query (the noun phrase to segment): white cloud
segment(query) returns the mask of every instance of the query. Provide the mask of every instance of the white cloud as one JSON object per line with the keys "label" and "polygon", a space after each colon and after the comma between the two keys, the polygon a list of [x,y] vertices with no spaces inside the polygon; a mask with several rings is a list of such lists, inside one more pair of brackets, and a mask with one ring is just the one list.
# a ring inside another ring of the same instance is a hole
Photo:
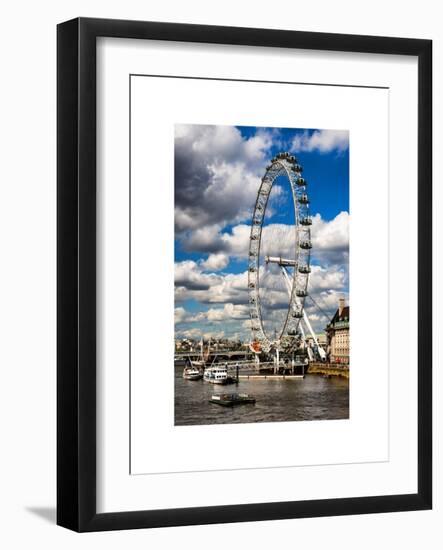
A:
{"label": "white cloud", "polygon": [[185,250],[189,252],[212,253],[217,253],[225,250],[225,244],[222,238],[220,225],[205,225],[207,226],[199,227],[192,231],[187,232],[186,237],[182,242],[182,245]]}
{"label": "white cloud", "polygon": [[224,249],[229,255],[237,257],[247,257],[249,248],[249,244],[251,228],[250,225],[240,224],[233,227],[230,233],[224,233],[221,235],[221,239]]}
{"label": "white cloud", "polygon": [[[196,338],[213,336],[217,333],[223,332],[224,336],[231,336],[235,334],[241,334],[243,339],[248,339],[250,334],[249,307],[248,303],[240,304],[227,303],[220,307],[210,307],[206,310],[193,314],[187,312],[181,307],[175,317],[181,321],[176,335],[183,337]],[[341,296],[348,300],[347,286],[341,287],[342,274],[328,273],[320,268],[319,272],[313,275],[310,287],[310,295],[305,302],[305,309],[315,332],[322,332],[338,306],[338,301]],[[268,299],[266,304],[262,304],[265,328],[271,335],[274,329],[279,331],[286,316],[288,301],[287,293],[271,290],[267,291]],[[211,290],[205,292],[207,301],[211,299],[215,302],[219,298],[216,292],[211,298]],[[325,288],[332,284],[336,289]],[[194,292],[192,297],[196,298],[198,293]],[[314,298],[315,304],[310,298]],[[204,307],[205,300],[201,304]]]}
{"label": "white cloud", "polygon": [[193,316],[188,317],[188,322],[199,322],[203,321],[214,322],[220,322],[230,320],[239,320],[248,318],[249,314],[249,308],[245,305],[236,305],[231,303],[227,303],[221,308],[210,308],[205,311],[199,312]]}
{"label": "white cloud", "polygon": [[180,323],[184,321],[186,317],[186,310],[182,307],[176,307],[174,311],[174,323],[176,324]]}
{"label": "white cloud", "polygon": [[349,216],[348,212],[343,211],[330,221],[326,221],[321,218],[320,214],[315,215],[312,219],[311,238],[313,246],[312,252],[316,259],[325,264],[347,264],[349,253]]}
{"label": "white cloud", "polygon": [[185,338],[197,340],[203,338],[204,340],[225,338],[225,330],[212,331],[208,331],[203,328],[195,327],[188,329],[178,330],[175,334],[177,338]]}
{"label": "white cloud", "polygon": [[210,254],[208,258],[204,261],[201,264],[204,270],[209,271],[218,271],[222,270],[228,266],[229,262],[229,258],[226,254],[220,253]]}
{"label": "white cloud", "polygon": [[225,304],[229,303],[236,304],[246,304],[248,301],[247,285],[248,275],[247,271],[237,274],[230,273],[217,275],[202,273],[202,266],[190,261],[176,263],[175,269],[176,274],[175,299],[176,303],[182,302],[189,299],[193,299],[205,304]]}
{"label": "white cloud", "polygon": [[[330,221],[323,220],[319,213],[312,217],[311,238],[313,244],[312,255],[319,262],[329,264],[347,263],[349,246],[349,214],[343,211]],[[213,225],[201,228],[191,233],[185,244],[186,250],[195,252],[208,253],[214,257],[220,255],[244,259],[248,257],[250,233],[251,227],[245,224],[240,224],[233,226],[230,232],[222,232],[220,226]],[[295,238],[293,225],[277,224],[271,224],[263,227],[261,247],[261,254],[279,256],[294,257],[294,242]]]}
{"label": "white cloud", "polygon": [[202,337],[202,332],[200,328],[195,327],[187,329],[180,330],[176,330],[175,334],[177,338],[181,338],[198,339]]}
{"label": "white cloud", "polygon": [[[238,322],[242,321],[240,327],[246,328],[249,315],[249,309],[247,287],[247,272],[239,274],[230,274],[222,275],[208,288],[204,290],[187,289],[183,287],[176,289],[176,303],[189,298],[199,301],[202,305],[219,304],[223,307],[212,307],[194,314],[187,313],[183,307],[177,307],[175,314],[177,322],[184,323],[188,326],[199,325],[203,327],[209,323],[220,323],[225,331],[229,329],[233,332],[239,329]],[[313,265],[309,283],[309,295],[317,302],[318,306],[314,304],[310,298],[306,299],[305,306],[309,316],[315,326],[315,330],[322,330],[337,307],[339,297],[346,295],[347,281],[347,271],[342,267],[324,267]],[[260,274],[260,293],[263,313],[267,330],[279,329],[285,318],[288,305],[288,294],[284,280],[280,271],[274,272],[262,268]],[[323,313],[326,312],[326,318]]]}
{"label": "white cloud", "polygon": [[175,285],[178,287],[185,287],[191,290],[206,290],[221,280],[217,275],[213,274],[202,273],[200,266],[195,261],[190,260],[175,263]]}
{"label": "white cloud", "polygon": [[200,292],[200,299],[207,303],[218,303],[222,304],[226,303],[241,304],[246,304],[248,301],[248,293],[247,288],[248,274],[246,270],[245,272],[238,274],[229,273],[221,277],[219,281],[211,287],[205,292]]}
{"label": "white cloud", "polygon": [[326,268],[314,265],[311,268],[311,274],[309,278],[309,289],[311,294],[313,294],[325,290],[342,290],[346,285],[347,277],[347,273],[344,268]]}
{"label": "white cloud", "polygon": [[209,224],[217,224],[236,223],[249,218],[261,177],[264,163],[272,145],[271,133],[260,129],[254,136],[244,139],[237,128],[229,126],[191,125],[177,125],[175,135],[175,216],[176,232],[181,232],[201,228]]}
{"label": "white cloud", "polygon": [[308,152],[317,151],[321,153],[328,153],[334,151],[343,152],[349,148],[349,132],[346,130],[317,130],[312,133],[306,132],[295,136],[292,143],[291,150],[296,153],[299,152]]}

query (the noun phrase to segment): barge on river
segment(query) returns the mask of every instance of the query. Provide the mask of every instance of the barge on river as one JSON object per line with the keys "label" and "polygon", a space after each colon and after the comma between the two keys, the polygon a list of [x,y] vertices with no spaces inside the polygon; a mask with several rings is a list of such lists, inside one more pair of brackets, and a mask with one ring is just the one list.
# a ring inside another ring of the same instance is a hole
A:
{"label": "barge on river", "polygon": [[245,393],[234,393],[232,394],[216,394],[212,396],[209,402],[223,406],[232,406],[242,404],[255,404],[256,400],[252,395]]}

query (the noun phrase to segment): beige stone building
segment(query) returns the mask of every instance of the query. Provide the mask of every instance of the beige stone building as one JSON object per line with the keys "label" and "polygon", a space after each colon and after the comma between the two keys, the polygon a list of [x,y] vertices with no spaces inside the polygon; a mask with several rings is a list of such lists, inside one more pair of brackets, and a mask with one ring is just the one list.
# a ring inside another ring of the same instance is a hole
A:
{"label": "beige stone building", "polygon": [[349,306],[345,306],[345,301],[342,297],[339,301],[339,306],[326,329],[328,344],[328,358],[331,363],[349,365],[350,349],[349,327],[350,325],[350,310]]}

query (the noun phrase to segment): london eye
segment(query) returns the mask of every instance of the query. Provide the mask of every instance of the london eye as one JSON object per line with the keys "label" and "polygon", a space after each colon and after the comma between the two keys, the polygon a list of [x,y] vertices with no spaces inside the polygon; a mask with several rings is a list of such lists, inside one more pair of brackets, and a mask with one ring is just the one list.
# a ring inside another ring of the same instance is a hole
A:
{"label": "london eye", "polygon": [[302,167],[294,156],[287,152],[279,152],[266,167],[257,195],[253,212],[250,235],[248,262],[248,283],[250,318],[252,337],[252,347],[256,352],[291,351],[302,346],[307,348],[310,359],[314,359],[314,353],[306,343],[306,334],[310,333],[314,343],[314,350],[319,359],[325,360],[325,352],[319,345],[305,310],[305,303],[309,290],[309,279],[311,271],[311,230],[312,220],[309,213],[309,199],[306,180],[302,175]]}

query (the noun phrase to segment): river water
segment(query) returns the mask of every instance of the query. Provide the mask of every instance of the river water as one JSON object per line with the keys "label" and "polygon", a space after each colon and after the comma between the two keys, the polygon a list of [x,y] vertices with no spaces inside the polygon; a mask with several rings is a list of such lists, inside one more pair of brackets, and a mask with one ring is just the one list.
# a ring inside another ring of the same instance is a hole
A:
{"label": "river water", "polygon": [[[175,367],[175,425],[192,425],[290,421],[347,419],[349,415],[349,380],[341,377],[326,378],[316,374],[306,375],[304,379],[241,379],[238,384],[219,386],[201,380],[195,381],[184,380],[182,376],[183,367]],[[224,407],[207,402],[213,394],[243,392],[253,395],[256,399],[255,405],[247,404],[230,407]]]}

